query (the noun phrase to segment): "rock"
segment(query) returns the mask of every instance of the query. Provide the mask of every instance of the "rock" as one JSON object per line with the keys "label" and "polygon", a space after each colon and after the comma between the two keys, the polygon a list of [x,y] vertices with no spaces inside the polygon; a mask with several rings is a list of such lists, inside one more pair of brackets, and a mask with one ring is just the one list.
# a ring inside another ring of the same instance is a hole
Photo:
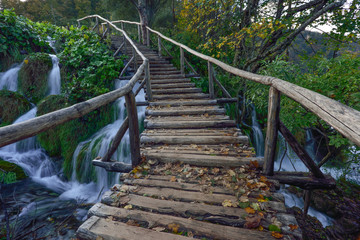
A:
{"label": "rock", "polygon": [[0,126],[3,126],[11,124],[20,116],[30,110],[31,106],[30,102],[23,96],[15,92],[13,92],[6,90],[0,90]]}

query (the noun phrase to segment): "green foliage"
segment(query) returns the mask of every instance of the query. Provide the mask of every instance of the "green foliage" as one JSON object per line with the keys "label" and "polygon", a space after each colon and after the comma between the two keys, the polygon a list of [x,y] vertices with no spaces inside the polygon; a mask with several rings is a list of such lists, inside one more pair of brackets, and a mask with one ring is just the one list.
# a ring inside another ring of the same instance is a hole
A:
{"label": "green foliage", "polygon": [[[50,156],[63,157],[64,159],[63,166],[64,172],[67,177],[71,177],[72,170],[74,166],[72,166],[72,156],[78,144],[88,138],[102,127],[109,123],[113,120],[112,117],[113,112],[110,105],[107,105],[80,118],[68,122],[42,133],[38,134],[38,139],[42,147],[47,151]],[[37,114],[39,116],[71,105],[66,97],[58,95],[51,95],[39,102]]]}
{"label": "green foliage", "polygon": [[[36,52],[51,52],[52,50],[43,38],[39,38],[36,32],[33,28],[33,22],[22,16],[17,16],[13,11],[5,10],[0,11],[0,58],[10,57],[13,58],[13,62],[17,62],[21,61],[24,57],[19,52],[29,52],[27,53]],[[7,66],[3,66],[1,70],[5,70],[9,65]]]}
{"label": "green foliage", "polygon": [[31,53],[24,61],[24,66],[20,69],[19,74],[19,91],[32,102],[37,102],[41,100],[46,95],[48,83],[48,74],[52,67],[52,62],[50,56],[46,53]]}
{"label": "green foliage", "polygon": [[10,91],[6,90],[0,90],[0,126],[3,126],[8,125],[12,123],[20,116],[29,110],[31,106],[28,100],[23,96],[15,92]]}
{"label": "green foliage", "polygon": [[59,55],[62,64],[66,72],[66,82],[64,86],[64,91],[72,102],[80,102],[105,93],[111,90],[113,86],[113,81],[119,74],[123,66],[123,61],[119,59],[117,60],[113,57],[107,45],[100,43],[100,38],[94,33],[83,28],[81,29],[70,27],[70,31],[62,29],[58,32],[57,38],[62,38],[64,41],[64,49]]}
{"label": "green foliage", "polygon": [[16,164],[5,161],[1,159],[0,160],[0,183],[4,183],[7,184],[11,183],[27,178],[27,176],[21,167],[17,166]]}

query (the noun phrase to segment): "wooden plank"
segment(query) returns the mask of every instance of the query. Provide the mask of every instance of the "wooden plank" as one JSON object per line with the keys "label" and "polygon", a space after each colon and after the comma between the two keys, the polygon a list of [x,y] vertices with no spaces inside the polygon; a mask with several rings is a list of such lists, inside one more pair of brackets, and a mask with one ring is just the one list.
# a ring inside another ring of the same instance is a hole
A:
{"label": "wooden plank", "polygon": [[183,94],[165,95],[153,95],[153,99],[156,100],[164,100],[181,99],[205,99],[209,97],[208,94],[200,93],[192,93],[188,94],[184,93]]}
{"label": "wooden plank", "polygon": [[187,128],[204,128],[217,127],[221,128],[228,127],[236,127],[235,121],[231,120],[215,120],[213,121],[195,121],[191,122],[187,121],[165,122],[158,122],[148,121],[146,124],[146,128],[150,129],[154,129],[161,128],[159,129],[166,128],[180,129]]}
{"label": "wooden plank", "polygon": [[293,185],[299,187],[303,189],[334,189],[336,186],[336,181],[329,175],[325,175],[325,178],[316,178],[309,173],[299,172],[278,172],[274,175],[267,178],[272,179],[279,181],[280,183]]}
{"label": "wooden plank", "polygon": [[131,164],[126,164],[122,162],[114,161],[102,161],[102,159],[96,159],[92,161],[92,164],[95,166],[101,167],[110,172],[120,172],[125,173],[130,172],[133,168]]}
{"label": "wooden plank", "polygon": [[179,116],[147,116],[147,117],[144,121],[146,122],[145,123],[150,121],[163,122],[182,121],[194,122],[197,121],[212,121],[225,120],[229,120],[230,117],[226,115],[183,115]]}
{"label": "wooden plank", "polygon": [[150,106],[166,106],[170,107],[189,106],[212,106],[217,104],[216,100],[207,100],[191,99],[193,100],[187,99],[183,99],[185,100],[178,100],[160,101],[152,102],[151,101]]}
{"label": "wooden plank", "polygon": [[152,90],[153,94],[173,94],[190,93],[201,93],[202,91],[201,89],[197,88],[174,88],[170,89],[162,89]]}
{"label": "wooden plank", "polygon": [[224,187],[217,187],[204,185],[187,183],[183,182],[179,182],[163,181],[159,180],[143,179],[126,179],[125,178],[124,183],[130,185],[136,185],[150,187],[161,187],[170,188],[189,191],[197,192],[201,192],[205,191],[214,193],[219,194],[233,195],[235,193],[231,190],[227,189]]}
{"label": "wooden plank", "polygon": [[297,154],[300,159],[305,165],[314,175],[315,177],[320,178],[325,178],[324,174],[322,173],[320,169],[311,158],[304,148],[298,143],[296,139],[292,134],[286,127],[282,122],[279,122],[279,129],[283,136],[289,144],[294,152]]}
{"label": "wooden plank", "polygon": [[146,110],[145,114],[147,115],[158,116],[173,116],[192,115],[202,115],[206,114],[217,115],[223,115],[225,114],[225,110],[223,109],[211,109],[191,108],[187,108],[185,109],[181,108],[177,108],[171,109],[167,108],[163,110]]}
{"label": "wooden plank", "polygon": [[92,215],[104,217],[112,216],[121,219],[131,219],[137,222],[146,222],[150,228],[159,227],[164,227],[170,230],[168,226],[171,224],[175,223],[179,225],[179,230],[182,231],[187,232],[191,231],[196,237],[206,237],[214,239],[234,240],[245,239],[267,239],[271,238],[271,234],[268,232],[259,232],[261,231],[226,226],[199,221],[191,219],[183,218],[172,216],[156,214],[137,210],[128,210],[120,208],[120,209],[108,206],[98,203],[92,207],[90,211]]}
{"label": "wooden plank", "polygon": [[257,157],[243,157],[239,158],[239,157],[226,156],[200,155],[187,154],[165,153],[147,153],[146,158],[148,159],[157,160],[161,162],[168,162],[173,163],[180,162],[196,166],[215,167],[240,167],[249,164],[254,161],[258,161],[260,168],[263,164],[263,158]]}
{"label": "wooden plank", "polygon": [[[153,136],[170,136],[168,135],[175,136],[228,136],[233,137],[244,136],[240,130],[238,129],[233,129],[228,131],[220,129],[219,130],[219,131],[214,130],[208,131],[203,131],[208,129],[160,129],[155,131],[153,130],[146,130],[140,135]],[[190,130],[194,130],[195,131],[190,131]]]}
{"label": "wooden plank", "polygon": [[167,84],[153,84],[152,87],[154,89],[162,88],[163,89],[180,88],[193,87],[195,86],[195,83],[171,83]]}
{"label": "wooden plank", "polygon": [[146,240],[152,240],[156,239],[161,240],[172,240],[193,239],[191,238],[182,236],[174,234],[162,232],[158,232],[153,230],[140,227],[132,226],[125,223],[114,221],[107,221],[106,219],[97,217],[98,216],[93,216],[78,228],[76,235],[82,239],[88,239],[95,240],[99,239],[120,240],[139,240],[137,239]]}
{"label": "wooden plank", "polygon": [[154,136],[142,135],[141,138],[141,143],[152,144],[214,144],[224,144],[228,143],[235,144],[246,144],[249,142],[247,136],[235,136],[237,137],[231,136],[191,136],[191,137],[184,135],[186,136]]}
{"label": "wooden plank", "polygon": [[263,170],[266,175],[273,175],[274,169],[274,165],[276,149],[279,122],[280,102],[280,92],[272,86],[269,91],[268,115],[267,128],[265,143],[264,160],[264,168]]}
{"label": "wooden plank", "polygon": [[184,52],[183,48],[180,47],[180,66],[181,74],[183,75],[185,74],[184,61],[185,57],[184,56]]}
{"label": "wooden plank", "polygon": [[[174,153],[174,151],[179,154],[184,154],[203,155],[222,156],[230,156],[239,158],[240,157],[248,157],[251,153],[247,152],[227,151],[218,151],[211,149],[211,151],[202,149],[203,150],[197,150],[191,149],[193,150],[187,149],[183,149],[175,147],[176,148],[170,149],[155,149],[149,150],[145,149],[141,149],[141,153],[145,155],[153,153]],[[177,146],[182,146],[180,145],[174,145]]]}
{"label": "wooden plank", "polygon": [[131,90],[131,92],[129,93],[125,96],[127,113],[128,115],[129,128],[130,148],[132,164],[133,167],[137,166],[140,162],[140,142],[139,131],[137,110],[135,101],[135,97]]}

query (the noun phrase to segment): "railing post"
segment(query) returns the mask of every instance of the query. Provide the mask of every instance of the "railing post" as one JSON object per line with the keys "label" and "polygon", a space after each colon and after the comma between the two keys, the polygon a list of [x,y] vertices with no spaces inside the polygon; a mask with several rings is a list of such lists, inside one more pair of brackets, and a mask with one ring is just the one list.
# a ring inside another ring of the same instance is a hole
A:
{"label": "railing post", "polygon": [[102,24],[102,31],[104,34],[105,30],[105,24]]}
{"label": "railing post", "polygon": [[268,112],[267,129],[265,142],[264,161],[263,171],[265,175],[273,176],[274,172],[274,164],[276,149],[277,140],[279,125],[280,100],[280,93],[275,87],[270,87],[269,93]]}
{"label": "railing post", "polygon": [[161,39],[159,35],[158,37],[158,54],[161,58],[161,50],[162,52],[161,45]]}
{"label": "railing post", "polygon": [[180,47],[180,66],[181,74],[183,75],[185,74],[184,65],[184,61],[185,63],[184,58],[184,51],[182,47]]}
{"label": "railing post", "polygon": [[141,42],[141,29],[140,25],[137,25],[138,29],[138,38],[140,44]]}
{"label": "railing post", "polygon": [[111,30],[110,25],[111,24],[107,23],[108,31],[107,33],[109,38],[111,37]]}
{"label": "railing post", "polygon": [[146,66],[145,64],[145,68],[144,72],[145,71],[146,87],[147,100],[150,101],[152,101],[152,92],[151,87],[150,70],[149,61],[147,58],[145,61]]}
{"label": "railing post", "polygon": [[137,65],[136,52],[134,48],[132,48],[133,60],[134,58],[133,62],[134,61],[133,67],[134,65],[134,71],[136,71],[137,67]]}
{"label": "railing post", "polygon": [[125,23],[121,22],[121,29],[124,30],[124,24]]}
{"label": "railing post", "polygon": [[123,35],[124,45],[124,54],[126,55],[127,48],[126,43],[127,39],[126,41],[125,35]]}
{"label": "railing post", "polygon": [[146,33],[147,41],[147,47],[150,47],[150,32],[146,27],[146,31],[147,35]]}
{"label": "railing post", "polygon": [[140,140],[139,131],[138,118],[135,97],[132,91],[131,91],[126,95],[125,96],[127,113],[129,121],[129,128],[130,146],[131,158],[132,162],[132,166],[135,167],[140,163]]}
{"label": "railing post", "polygon": [[211,99],[214,99],[215,98],[214,89],[214,82],[213,67],[211,63],[211,62],[208,61],[208,70],[209,86],[209,94]]}
{"label": "railing post", "polygon": [[78,28],[82,27],[81,26],[80,21],[76,21],[78,22]]}

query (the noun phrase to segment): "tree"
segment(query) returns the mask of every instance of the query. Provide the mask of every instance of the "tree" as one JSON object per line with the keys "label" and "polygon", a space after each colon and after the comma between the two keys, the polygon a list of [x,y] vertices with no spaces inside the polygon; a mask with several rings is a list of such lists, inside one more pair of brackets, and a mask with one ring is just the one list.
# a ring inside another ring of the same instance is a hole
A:
{"label": "tree", "polygon": [[231,58],[233,65],[256,73],[264,60],[271,61],[281,54],[290,46],[292,42],[306,27],[319,22],[321,18],[326,19],[344,4],[345,0],[336,1],[330,0],[308,0],[304,1],[294,0],[267,0],[263,1],[255,0],[231,0],[227,1],[217,0],[196,0],[192,1],[185,1],[181,12],[178,26],[182,29],[196,34],[200,36],[204,43],[201,47],[208,51],[215,57]]}

